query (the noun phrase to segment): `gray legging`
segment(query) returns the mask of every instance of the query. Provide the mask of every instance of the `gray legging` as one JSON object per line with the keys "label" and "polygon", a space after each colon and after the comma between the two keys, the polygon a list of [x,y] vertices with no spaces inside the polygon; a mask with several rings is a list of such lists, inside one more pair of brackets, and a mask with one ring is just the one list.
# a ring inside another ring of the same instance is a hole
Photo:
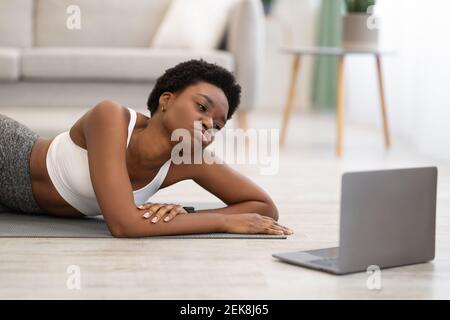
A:
{"label": "gray legging", "polygon": [[7,116],[0,114],[0,212],[5,211],[19,211],[29,213],[42,213],[43,211],[37,204],[32,193],[30,172],[29,171],[29,161],[31,154],[31,150],[35,140],[40,136],[31,130],[26,126]]}

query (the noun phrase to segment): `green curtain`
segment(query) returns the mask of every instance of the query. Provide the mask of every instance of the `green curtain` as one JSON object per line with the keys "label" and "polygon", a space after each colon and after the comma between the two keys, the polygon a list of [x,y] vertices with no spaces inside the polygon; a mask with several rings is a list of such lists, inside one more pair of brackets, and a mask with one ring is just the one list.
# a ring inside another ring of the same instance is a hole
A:
{"label": "green curtain", "polygon": [[[335,96],[336,88],[337,67],[338,57],[316,56],[314,62],[313,82],[312,91],[312,102],[313,108],[322,109],[334,109],[336,102]],[[322,0],[318,29],[318,35],[316,45],[321,46],[333,47],[340,46],[341,42],[341,18],[344,8],[344,1],[340,0]]]}

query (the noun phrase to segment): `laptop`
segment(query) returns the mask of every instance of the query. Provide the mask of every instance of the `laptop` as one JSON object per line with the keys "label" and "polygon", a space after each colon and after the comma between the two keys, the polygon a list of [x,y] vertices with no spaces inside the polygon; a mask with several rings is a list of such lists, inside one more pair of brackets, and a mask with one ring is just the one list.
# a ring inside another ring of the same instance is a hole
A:
{"label": "laptop", "polygon": [[421,167],[344,173],[341,182],[340,229],[339,247],[305,251],[276,253],[271,256],[285,262],[334,274],[345,274],[366,271],[369,266],[376,266],[380,269],[426,262],[435,259],[435,231],[436,209],[437,167]]}

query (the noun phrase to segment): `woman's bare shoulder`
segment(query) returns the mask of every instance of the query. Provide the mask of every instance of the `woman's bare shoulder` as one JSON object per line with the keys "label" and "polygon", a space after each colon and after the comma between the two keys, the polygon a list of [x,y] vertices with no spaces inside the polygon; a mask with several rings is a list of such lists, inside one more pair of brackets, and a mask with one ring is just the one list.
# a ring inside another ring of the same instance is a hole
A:
{"label": "woman's bare shoulder", "polygon": [[88,122],[95,124],[95,122],[105,121],[114,117],[119,117],[123,119],[127,124],[130,119],[130,114],[126,107],[113,100],[102,100],[90,109],[79,118],[70,129],[69,132],[70,136],[74,142],[74,143],[83,148],[87,150],[87,139],[85,131]]}

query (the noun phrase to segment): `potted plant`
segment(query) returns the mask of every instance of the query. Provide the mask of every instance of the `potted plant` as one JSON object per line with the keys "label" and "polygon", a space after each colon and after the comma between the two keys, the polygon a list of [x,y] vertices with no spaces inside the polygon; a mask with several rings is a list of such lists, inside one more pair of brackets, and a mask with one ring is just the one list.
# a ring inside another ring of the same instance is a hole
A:
{"label": "potted plant", "polygon": [[344,48],[359,49],[375,49],[378,47],[379,25],[379,19],[374,16],[374,9],[376,4],[376,0],[345,0],[346,12],[342,19],[342,45]]}
{"label": "potted plant", "polygon": [[271,14],[272,7],[274,2],[276,1],[274,0],[262,0],[264,11],[265,15],[268,16]]}

